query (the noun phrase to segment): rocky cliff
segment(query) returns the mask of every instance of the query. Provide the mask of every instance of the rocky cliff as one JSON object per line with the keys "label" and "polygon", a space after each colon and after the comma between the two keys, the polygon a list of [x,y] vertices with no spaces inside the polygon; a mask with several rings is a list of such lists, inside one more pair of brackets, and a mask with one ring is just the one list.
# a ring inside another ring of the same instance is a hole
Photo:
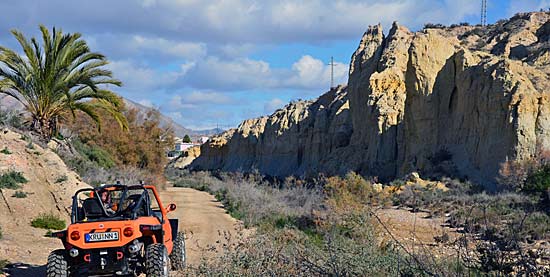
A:
{"label": "rocky cliff", "polygon": [[258,171],[274,176],[331,174],[340,174],[352,170],[365,175],[389,179],[414,171],[431,171],[441,163],[451,164],[456,174],[492,184],[502,161],[529,158],[540,148],[550,148],[550,12],[522,13],[489,26],[456,26],[441,28],[427,28],[414,33],[395,22],[386,36],[380,25],[369,27],[351,59],[348,84],[326,93],[316,100],[291,103],[270,116],[244,121],[237,129],[231,130],[213,139],[201,147],[201,155],[191,165],[193,169]]}

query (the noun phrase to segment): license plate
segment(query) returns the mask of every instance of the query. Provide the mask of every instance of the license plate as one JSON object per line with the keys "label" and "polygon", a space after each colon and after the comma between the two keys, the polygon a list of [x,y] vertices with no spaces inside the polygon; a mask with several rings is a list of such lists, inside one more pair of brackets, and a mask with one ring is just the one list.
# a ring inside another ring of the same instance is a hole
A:
{"label": "license plate", "polygon": [[100,233],[89,233],[85,234],[85,242],[93,242],[112,241],[117,241],[119,238],[119,233],[117,232],[104,232]]}

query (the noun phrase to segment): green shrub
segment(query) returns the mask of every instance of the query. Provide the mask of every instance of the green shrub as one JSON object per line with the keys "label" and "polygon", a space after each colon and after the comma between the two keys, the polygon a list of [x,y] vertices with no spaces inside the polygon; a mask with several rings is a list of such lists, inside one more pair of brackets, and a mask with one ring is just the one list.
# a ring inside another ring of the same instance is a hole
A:
{"label": "green shrub", "polygon": [[3,273],[3,270],[6,266],[10,264],[10,262],[8,260],[4,259],[0,259],[0,273]]}
{"label": "green shrub", "polygon": [[19,129],[23,126],[22,118],[19,111],[13,110],[8,110],[0,109],[0,125],[9,126]]}
{"label": "green shrub", "polygon": [[33,150],[35,149],[34,144],[33,145],[32,141],[29,141],[27,145],[26,144],[26,148]]}
{"label": "green shrub", "polygon": [[16,191],[12,196],[12,197],[19,198],[25,198],[27,197],[27,193],[22,191]]}
{"label": "green shrub", "polygon": [[3,235],[1,227],[0,228],[0,239],[4,238],[3,237]]}
{"label": "green shrub", "polygon": [[78,140],[73,143],[75,148],[82,156],[83,156],[90,161],[94,162],[98,166],[106,169],[114,167],[116,164],[114,158],[109,153],[99,146],[86,144]]}
{"label": "green shrub", "polygon": [[9,150],[7,147],[4,147],[0,152],[1,153],[7,155],[9,155],[13,153],[10,151]]}
{"label": "green shrub", "polygon": [[31,221],[31,226],[37,228],[47,229],[60,230],[65,229],[66,225],[65,221],[61,219],[52,213],[48,213],[50,214],[41,214],[36,218]]}
{"label": "green shrub", "polygon": [[550,187],[550,165],[544,165],[526,178],[525,184],[522,189],[524,191],[528,193],[539,193],[546,192]]}
{"label": "green shrub", "polygon": [[60,183],[64,182],[68,180],[68,176],[67,175],[63,175],[63,176],[58,177],[55,182],[56,183]]}
{"label": "green shrub", "polygon": [[21,188],[19,184],[26,183],[28,182],[26,178],[23,176],[21,172],[11,171],[9,171],[0,176],[0,188],[12,189],[16,189]]}

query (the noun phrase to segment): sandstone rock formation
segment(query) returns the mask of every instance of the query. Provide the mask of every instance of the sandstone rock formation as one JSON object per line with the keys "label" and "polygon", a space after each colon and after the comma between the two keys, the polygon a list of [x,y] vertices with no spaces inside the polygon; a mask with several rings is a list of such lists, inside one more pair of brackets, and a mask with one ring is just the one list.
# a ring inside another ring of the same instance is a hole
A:
{"label": "sandstone rock formation", "polygon": [[523,13],[486,27],[476,26],[456,26],[438,29],[432,28],[412,32],[395,22],[386,37],[380,25],[368,28],[351,60],[348,85],[326,93],[314,101],[295,102],[269,116],[244,121],[237,129],[231,130],[213,139],[201,148],[201,156],[190,165],[195,169],[241,171],[256,171],[275,176],[297,175],[308,177],[319,173],[340,174],[352,170],[367,176],[378,176],[385,181],[414,171],[427,172],[441,163],[451,163],[459,175],[488,184],[493,183],[501,163],[507,160],[530,158],[540,148],[550,148],[550,12]]}
{"label": "sandstone rock formation", "polygon": [[184,150],[182,154],[179,157],[175,158],[168,163],[167,168],[183,169],[193,162],[195,158],[197,158],[200,154],[200,146],[193,146],[188,149]]}

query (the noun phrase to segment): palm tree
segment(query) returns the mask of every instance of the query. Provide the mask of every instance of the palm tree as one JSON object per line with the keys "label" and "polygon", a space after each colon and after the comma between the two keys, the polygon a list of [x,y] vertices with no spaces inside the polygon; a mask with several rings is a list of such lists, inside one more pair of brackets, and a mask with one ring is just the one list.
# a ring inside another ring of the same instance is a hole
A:
{"label": "palm tree", "polygon": [[16,30],[11,31],[23,49],[25,56],[21,56],[13,50],[0,46],[0,94],[5,94],[14,98],[22,104],[30,117],[31,128],[39,133],[48,140],[57,133],[59,123],[69,116],[75,117],[79,111],[87,115],[96,122],[99,129],[101,125],[100,114],[109,113],[123,128],[127,128],[127,122],[121,110],[123,104],[121,98],[107,88],[110,85],[120,86],[121,82],[112,78],[112,71],[101,68],[109,63],[103,55],[91,51],[79,33],[72,33],[63,34],[61,30],[53,28],[52,36],[45,26],[40,25],[43,42],[41,47],[34,37],[29,42],[22,33]]}

